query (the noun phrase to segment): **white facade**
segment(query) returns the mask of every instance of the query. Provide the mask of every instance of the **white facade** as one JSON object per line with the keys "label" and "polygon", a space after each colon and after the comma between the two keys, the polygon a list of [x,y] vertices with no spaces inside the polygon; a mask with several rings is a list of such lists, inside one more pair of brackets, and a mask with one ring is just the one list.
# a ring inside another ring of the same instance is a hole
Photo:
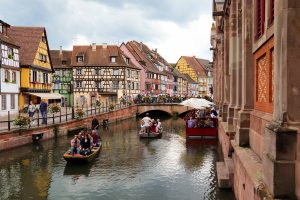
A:
{"label": "white facade", "polygon": [[1,93],[0,116],[7,116],[9,110],[11,114],[13,114],[18,113],[19,109],[18,103],[18,99],[20,91],[20,73],[19,68],[20,70],[19,61],[19,50],[15,47],[9,46],[11,45],[1,44],[1,66],[0,87]]}

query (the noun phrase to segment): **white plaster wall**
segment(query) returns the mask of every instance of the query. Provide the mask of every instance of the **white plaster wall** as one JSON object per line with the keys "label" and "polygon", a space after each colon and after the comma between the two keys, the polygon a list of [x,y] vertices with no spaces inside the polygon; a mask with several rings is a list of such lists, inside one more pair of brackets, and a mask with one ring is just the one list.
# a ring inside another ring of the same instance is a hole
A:
{"label": "white plaster wall", "polygon": [[2,110],[2,103],[1,105],[2,99],[2,95],[0,98],[0,116],[6,116],[8,115],[8,111],[10,111],[10,114],[17,114],[19,111],[19,105],[18,107],[19,103],[18,94],[13,94],[15,97],[15,109],[11,109],[11,94],[6,94],[6,110]]}

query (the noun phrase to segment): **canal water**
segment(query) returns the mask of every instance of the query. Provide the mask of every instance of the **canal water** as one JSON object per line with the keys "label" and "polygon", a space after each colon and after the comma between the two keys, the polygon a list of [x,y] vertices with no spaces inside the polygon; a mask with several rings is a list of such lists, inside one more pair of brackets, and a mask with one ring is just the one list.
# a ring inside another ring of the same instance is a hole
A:
{"label": "canal water", "polygon": [[231,190],[218,190],[216,180],[216,169],[215,162],[221,160],[219,147],[216,141],[196,141],[186,142],[185,135],[184,120],[171,118],[162,120],[164,131],[162,139],[152,140],[140,140],[137,134],[138,122],[134,119],[110,124],[108,130],[101,130],[101,135],[103,139],[103,148],[99,155],[92,163],[78,166],[68,165],[62,157],[63,153],[68,149],[71,136],[59,138],[33,145],[29,145],[0,153],[0,199],[50,199],[57,200],[68,199],[73,200],[77,199],[130,200],[160,200],[177,199],[184,200],[219,199],[223,200],[235,198]]}

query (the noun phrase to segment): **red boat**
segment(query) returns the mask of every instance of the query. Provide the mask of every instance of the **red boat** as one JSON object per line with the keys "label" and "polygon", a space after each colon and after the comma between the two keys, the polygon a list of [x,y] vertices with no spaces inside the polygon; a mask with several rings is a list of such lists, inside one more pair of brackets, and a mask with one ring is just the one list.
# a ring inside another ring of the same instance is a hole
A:
{"label": "red boat", "polygon": [[214,119],[214,127],[210,127],[206,128],[207,127],[195,128],[188,128],[187,122],[186,125],[186,135],[187,139],[198,138],[204,138],[208,139],[213,138],[217,138],[218,136],[218,120],[216,119]]}

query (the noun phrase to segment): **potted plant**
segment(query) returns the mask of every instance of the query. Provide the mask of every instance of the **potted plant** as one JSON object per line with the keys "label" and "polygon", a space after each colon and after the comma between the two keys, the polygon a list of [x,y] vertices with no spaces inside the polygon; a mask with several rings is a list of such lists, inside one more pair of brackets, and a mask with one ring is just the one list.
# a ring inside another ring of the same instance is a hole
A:
{"label": "potted plant", "polygon": [[60,106],[56,104],[53,104],[48,107],[48,111],[51,113],[57,113],[61,111],[61,107]]}
{"label": "potted plant", "polygon": [[96,100],[93,105],[95,108],[100,107],[101,106],[101,102],[98,100]]}
{"label": "potted plant", "polygon": [[13,55],[9,54],[8,57],[9,59],[13,59]]}
{"label": "potted plant", "polygon": [[83,110],[81,109],[77,109],[75,113],[75,119],[79,120],[83,118],[85,114]]}
{"label": "potted plant", "polygon": [[113,111],[115,108],[116,107],[112,104],[110,104],[109,107],[109,111]]}
{"label": "potted plant", "polygon": [[30,118],[27,116],[19,115],[21,116],[19,116],[15,119],[13,121],[13,125],[19,128],[23,128],[27,127],[30,123]]}

